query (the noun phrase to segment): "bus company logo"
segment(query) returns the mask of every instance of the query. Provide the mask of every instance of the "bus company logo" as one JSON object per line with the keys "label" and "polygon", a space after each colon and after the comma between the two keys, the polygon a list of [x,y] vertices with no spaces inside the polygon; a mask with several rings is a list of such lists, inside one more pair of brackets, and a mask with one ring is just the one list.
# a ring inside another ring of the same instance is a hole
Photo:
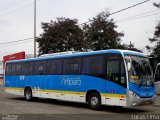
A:
{"label": "bus company logo", "polygon": [[80,77],[76,77],[72,78],[67,76],[63,76],[62,79],[61,84],[71,86],[80,86],[81,85],[81,81]]}

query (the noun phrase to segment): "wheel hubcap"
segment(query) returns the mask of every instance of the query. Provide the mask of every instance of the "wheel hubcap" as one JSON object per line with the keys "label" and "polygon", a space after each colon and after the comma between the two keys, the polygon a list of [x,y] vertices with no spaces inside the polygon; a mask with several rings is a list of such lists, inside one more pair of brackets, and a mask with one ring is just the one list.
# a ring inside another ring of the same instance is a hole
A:
{"label": "wheel hubcap", "polygon": [[91,105],[95,106],[96,105],[98,104],[98,98],[96,97],[92,97],[91,100]]}
{"label": "wheel hubcap", "polygon": [[26,94],[26,98],[29,99],[30,99],[31,95],[29,91],[27,91]]}

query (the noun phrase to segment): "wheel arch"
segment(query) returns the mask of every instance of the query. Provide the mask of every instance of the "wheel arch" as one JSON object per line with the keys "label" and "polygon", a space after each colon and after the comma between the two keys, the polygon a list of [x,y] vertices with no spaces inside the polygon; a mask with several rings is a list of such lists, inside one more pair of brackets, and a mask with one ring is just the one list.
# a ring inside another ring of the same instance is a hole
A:
{"label": "wheel arch", "polygon": [[102,103],[102,100],[101,95],[99,91],[95,89],[90,89],[92,90],[88,90],[86,96],[86,102],[88,102],[89,97],[92,93],[96,93],[99,94],[101,101]]}
{"label": "wheel arch", "polygon": [[24,95],[27,88],[28,89],[29,88],[32,92],[32,90],[31,86],[26,86],[24,89]]}

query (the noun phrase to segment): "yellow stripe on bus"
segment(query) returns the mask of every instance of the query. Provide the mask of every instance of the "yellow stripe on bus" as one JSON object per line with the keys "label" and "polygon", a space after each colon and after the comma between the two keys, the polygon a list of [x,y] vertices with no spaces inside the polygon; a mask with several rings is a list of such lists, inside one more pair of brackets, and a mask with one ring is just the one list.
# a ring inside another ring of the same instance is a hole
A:
{"label": "yellow stripe on bus", "polygon": [[9,87],[5,87],[6,90],[24,90],[24,88],[15,88]]}
{"label": "yellow stripe on bus", "polygon": [[101,94],[101,96],[105,97],[109,97],[120,98],[126,98],[126,95],[124,94]]}
{"label": "yellow stripe on bus", "polygon": [[[54,90],[50,90],[36,89],[32,89],[33,92],[41,92],[56,93],[69,94],[82,95],[86,95],[86,92],[82,92],[70,91]],[[101,93],[101,96],[106,97],[111,97],[114,98],[112,97],[117,98],[126,98],[126,95],[124,94],[107,94]],[[9,90],[24,90],[24,88],[15,88],[7,87],[4,89]]]}
{"label": "yellow stripe on bus", "polygon": [[45,90],[39,89],[41,90],[35,89],[33,89],[33,91],[38,92],[45,92],[58,93],[67,94],[71,94],[84,95],[87,93],[85,92],[80,92],[72,91],[68,91],[54,90]]}

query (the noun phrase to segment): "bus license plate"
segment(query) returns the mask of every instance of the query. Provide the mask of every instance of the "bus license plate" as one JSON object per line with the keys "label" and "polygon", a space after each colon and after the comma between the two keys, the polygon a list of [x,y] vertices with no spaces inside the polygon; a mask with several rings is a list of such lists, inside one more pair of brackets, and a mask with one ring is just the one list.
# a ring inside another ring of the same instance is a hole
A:
{"label": "bus license plate", "polygon": [[152,101],[147,100],[142,103],[145,105],[153,104],[152,103]]}

